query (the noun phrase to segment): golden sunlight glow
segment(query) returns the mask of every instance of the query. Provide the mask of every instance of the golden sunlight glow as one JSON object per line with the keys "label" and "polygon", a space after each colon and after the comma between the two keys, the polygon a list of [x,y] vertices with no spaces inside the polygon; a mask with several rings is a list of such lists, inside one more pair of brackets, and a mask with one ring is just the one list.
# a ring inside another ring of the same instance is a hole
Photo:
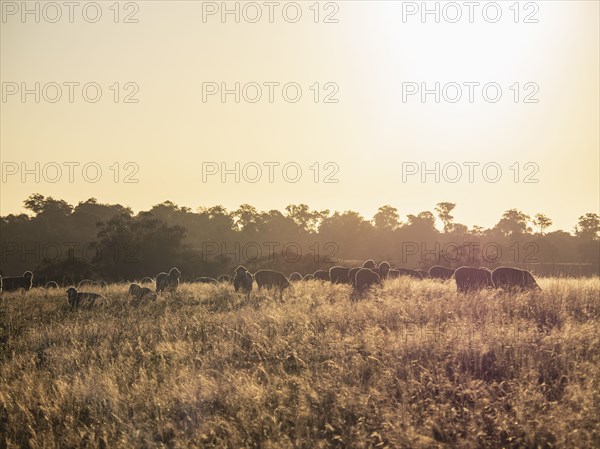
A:
{"label": "golden sunlight glow", "polygon": [[[571,230],[580,214],[599,209],[599,3],[586,1],[538,1],[539,11],[528,10],[527,2],[518,2],[519,23],[515,23],[511,2],[501,2],[503,17],[496,23],[488,23],[477,9],[470,24],[465,6],[459,23],[421,21],[419,13],[403,18],[403,9],[422,2],[338,2],[337,23],[321,23],[332,12],[321,2],[319,23],[315,23],[308,3],[303,3],[303,19],[292,25],[275,13],[274,22],[220,21],[219,14],[202,16],[208,2],[173,2],[139,1],[138,23],[114,23],[111,16],[92,25],[76,15],[74,22],[23,21],[10,15],[1,24],[1,154],[3,173],[0,214],[23,212],[22,201],[35,191],[74,203],[92,197],[142,210],[167,199],[193,208],[221,204],[230,210],[245,202],[266,210],[303,202],[316,209],[356,210],[369,219],[382,204],[397,207],[401,215],[432,209],[438,201],[456,202],[455,221],[470,225],[492,226],[506,209],[517,208],[532,215],[541,211],[554,219],[554,229]],[[23,104],[19,94],[7,95],[11,85],[63,84],[63,97],[54,104],[29,94]],[[4,176],[15,167],[33,169],[38,161],[42,167],[53,161],[65,169],[59,182],[47,182],[52,173],[43,173],[38,184],[30,174],[23,183],[19,173]],[[103,97],[96,103],[85,102],[78,87],[70,104],[65,82],[100,84]],[[208,85],[234,87],[239,82],[243,98],[237,104],[232,93],[222,103],[219,94],[206,96]],[[97,183],[82,181],[81,167],[88,162],[100,165],[103,174]],[[299,83],[303,95],[297,103],[286,102],[280,88],[287,83]],[[231,174],[221,183],[222,162],[231,170],[240,162],[240,183]],[[439,162],[440,182],[431,174],[421,183],[422,168],[434,169]],[[421,101],[422,86],[431,89],[439,82],[440,103],[432,92]],[[69,183],[65,162],[78,162],[73,183]],[[136,183],[123,183],[123,177],[134,172],[127,163],[137,164]],[[256,89],[259,85],[263,95],[257,103],[247,102]],[[273,103],[268,102],[268,82],[276,83]],[[442,1],[439,9],[452,19],[455,13]],[[494,98],[496,85],[502,89],[502,97],[494,103],[483,98]],[[257,164],[262,170],[261,180],[251,183]],[[499,182],[490,182],[496,166],[502,170]],[[290,182],[298,165],[302,171],[299,182]],[[202,181],[208,166],[220,171]],[[274,182],[270,183],[268,163],[274,163]],[[139,102],[124,103],[128,93]],[[419,171],[406,177],[406,167]],[[537,18],[538,23],[522,23],[527,19]],[[459,166],[463,176],[454,181]],[[475,179],[469,181],[469,163]],[[474,100],[469,102],[469,82]]]}

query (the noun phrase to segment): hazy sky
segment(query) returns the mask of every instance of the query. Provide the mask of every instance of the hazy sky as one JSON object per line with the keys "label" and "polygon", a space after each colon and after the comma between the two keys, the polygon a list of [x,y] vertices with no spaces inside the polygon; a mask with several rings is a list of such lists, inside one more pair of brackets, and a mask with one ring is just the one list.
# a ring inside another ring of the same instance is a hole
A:
{"label": "hazy sky", "polygon": [[[138,211],[168,199],[191,208],[221,204],[231,210],[245,202],[265,211],[303,202],[316,209],[355,210],[369,218],[385,203],[397,207],[401,216],[432,209],[441,201],[456,202],[455,221],[470,225],[493,226],[505,210],[516,207],[531,215],[542,211],[555,221],[552,229],[571,230],[580,214],[599,211],[599,121],[599,1],[550,1],[491,4],[483,1],[471,11],[463,2],[427,2],[427,8],[440,10],[439,24],[434,13],[421,17],[421,2],[300,2],[276,2],[271,11],[265,2],[227,2],[229,9],[239,8],[239,24],[233,14],[221,17],[222,2],[160,1],[123,2],[115,9],[113,2],[81,3],[72,10],[61,1],[50,7],[28,1],[28,9],[39,8],[39,24],[33,12],[22,17],[22,2],[2,2],[1,34],[1,215],[22,212],[22,201],[34,191],[75,203],[94,196],[100,201],[127,205]],[[203,96],[216,87],[233,90],[239,81],[240,103],[235,102],[235,93]],[[223,183],[219,173],[210,176],[207,170],[221,169],[223,163],[230,172]],[[39,82],[39,104],[33,92],[21,98],[23,87],[34,92]],[[419,90],[424,87],[430,90],[423,103]],[[235,163],[240,163],[239,182],[235,180]],[[440,102],[435,101],[436,82],[439,86]],[[431,171],[422,182],[421,168]],[[92,102],[99,86],[102,98]],[[32,171],[23,181],[22,168]],[[293,103],[299,86],[302,96]],[[454,103],[459,87],[463,96]],[[126,17],[138,23],[123,23]]]}

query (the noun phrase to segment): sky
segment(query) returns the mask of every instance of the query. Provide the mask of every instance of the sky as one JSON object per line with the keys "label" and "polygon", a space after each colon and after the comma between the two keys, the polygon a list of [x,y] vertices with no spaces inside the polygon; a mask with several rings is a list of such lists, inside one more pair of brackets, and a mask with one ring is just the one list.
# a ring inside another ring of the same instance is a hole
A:
{"label": "sky", "polygon": [[155,1],[79,3],[71,10],[63,3],[27,2],[24,16],[22,2],[2,2],[0,61],[2,100],[0,104],[1,215],[24,212],[23,201],[34,192],[75,203],[94,197],[102,202],[123,204],[138,212],[166,200],[193,208],[221,204],[230,211],[247,202],[260,210],[283,209],[289,204],[305,203],[317,210],[355,210],[369,220],[383,204],[396,207],[403,219],[445,201],[456,203],[455,222],[492,227],[506,210],[516,208],[532,215],[541,211],[554,221],[553,229],[572,230],[580,215],[600,211],[599,1],[480,2],[472,11],[464,2],[427,2],[424,16],[422,2],[362,1],[314,2],[217,2]]}

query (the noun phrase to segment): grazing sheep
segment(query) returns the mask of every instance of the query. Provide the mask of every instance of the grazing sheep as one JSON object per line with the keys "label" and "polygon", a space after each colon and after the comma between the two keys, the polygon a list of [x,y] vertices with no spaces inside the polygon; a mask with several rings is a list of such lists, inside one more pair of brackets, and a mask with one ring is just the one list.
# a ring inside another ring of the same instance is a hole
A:
{"label": "grazing sheep", "polygon": [[282,300],[283,290],[291,286],[291,284],[288,280],[283,273],[271,270],[260,270],[254,274],[254,278],[256,281],[259,289],[265,287],[263,288],[268,288],[273,287],[278,289],[280,298]]}
{"label": "grazing sheep", "polygon": [[297,272],[293,272],[295,273],[290,274],[289,278],[290,282],[296,282],[301,281],[303,280],[303,276],[299,273]]}
{"label": "grazing sheep", "polygon": [[196,279],[195,278],[194,283],[213,284],[218,284],[218,282],[216,279],[209,277],[200,277]]}
{"label": "grazing sheep", "polygon": [[423,278],[422,274],[415,270],[408,269],[404,268],[395,268],[397,269],[393,269],[389,270],[388,277],[391,278],[397,278],[401,276],[407,276],[412,277],[418,279],[423,279]]}
{"label": "grazing sheep", "polygon": [[373,271],[377,272],[380,275],[381,279],[386,279],[390,270],[391,266],[390,265],[387,261],[382,261],[378,266],[376,270]]}
{"label": "grazing sheep", "polygon": [[222,275],[218,277],[217,280],[220,283],[227,283],[232,284],[233,282],[233,277],[232,277],[228,275]]}
{"label": "grazing sheep", "polygon": [[354,267],[349,270],[348,275],[350,283],[354,288],[355,286],[355,279],[356,273],[362,268],[360,267]]}
{"label": "grazing sheep", "polygon": [[32,287],[33,273],[29,271],[25,271],[23,276],[15,277],[0,277],[1,283],[0,292],[6,292],[17,291],[22,289],[26,291],[30,290]]}
{"label": "grazing sheep", "polygon": [[379,275],[371,269],[365,268],[361,268],[356,272],[355,279],[355,288],[357,292],[362,293],[367,289],[372,286],[381,283],[381,279]]}
{"label": "grazing sheep", "polygon": [[45,284],[45,289],[58,289],[59,287],[58,283],[54,281],[50,281]]}
{"label": "grazing sheep", "polygon": [[328,270],[318,270],[313,273],[313,279],[317,280],[326,281],[330,281],[329,272]]}
{"label": "grazing sheep", "polygon": [[331,283],[336,284],[351,284],[349,275],[350,267],[335,266],[329,269],[329,276]]}
{"label": "grazing sheep", "polygon": [[455,270],[441,266],[437,265],[430,268],[428,273],[430,278],[435,279],[446,280],[451,279],[455,272]]}
{"label": "grazing sheep", "polygon": [[374,260],[370,259],[363,263],[362,268],[367,268],[372,270],[376,268],[376,264],[375,264]]}
{"label": "grazing sheep", "polygon": [[130,285],[129,290],[129,294],[135,298],[139,300],[156,300],[158,296],[154,291],[146,287],[142,287],[136,283]]}
{"label": "grazing sheep", "polygon": [[179,285],[179,280],[181,273],[177,268],[173,267],[168,274],[163,272],[158,274],[156,277],[156,292],[160,293],[164,291],[174,293],[177,289]]}
{"label": "grazing sheep", "polygon": [[88,279],[84,279],[78,283],[77,288],[83,288],[87,287],[91,288],[95,287],[96,288],[106,288],[107,286],[106,282],[102,281],[97,281]]}
{"label": "grazing sheep", "polygon": [[168,273],[163,272],[159,272],[161,273],[158,273],[155,279],[156,287],[156,293],[160,293],[166,288],[168,276]]}
{"label": "grazing sheep", "polygon": [[302,281],[307,281],[314,280],[314,277],[312,273],[308,273],[310,274],[306,274],[302,279]]}
{"label": "grazing sheep", "polygon": [[420,274],[421,274],[422,278],[425,279],[429,278],[429,272],[425,270],[419,269],[415,269],[414,271]]}
{"label": "grazing sheep", "polygon": [[88,307],[93,305],[100,301],[105,301],[106,299],[104,296],[97,293],[85,292],[79,292],[75,287],[70,287],[67,291],[67,298],[72,310],[78,309],[80,305]]}
{"label": "grazing sheep", "polygon": [[528,289],[537,290],[541,290],[534,277],[529,271],[516,268],[506,267],[499,267],[492,271],[492,280],[493,284],[496,288],[509,289],[519,289],[524,290]]}
{"label": "grazing sheep", "polygon": [[234,288],[236,292],[246,293],[248,299],[249,298],[252,290],[253,282],[253,277],[244,266],[238,266],[235,271],[235,275],[233,281]]}
{"label": "grazing sheep", "polygon": [[464,266],[457,269],[454,274],[458,292],[466,293],[470,291],[477,290],[489,287],[494,287],[492,280],[492,274],[487,268],[477,268]]}
{"label": "grazing sheep", "polygon": [[154,283],[155,281],[155,280],[149,277],[143,277],[140,282],[142,284],[150,283]]}

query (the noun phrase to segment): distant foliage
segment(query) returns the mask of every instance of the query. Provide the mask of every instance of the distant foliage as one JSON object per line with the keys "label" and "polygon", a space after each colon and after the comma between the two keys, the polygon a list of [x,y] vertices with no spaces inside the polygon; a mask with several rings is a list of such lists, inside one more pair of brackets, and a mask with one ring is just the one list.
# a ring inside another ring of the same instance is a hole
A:
{"label": "distant foliage", "polygon": [[464,265],[476,267],[519,266],[541,274],[591,275],[600,273],[600,217],[593,212],[580,216],[572,234],[560,230],[548,232],[553,220],[541,213],[532,216],[515,209],[507,210],[490,230],[477,226],[470,229],[454,220],[455,203],[441,202],[431,211],[408,214],[403,222],[397,209],[388,205],[382,206],[370,221],[353,211],[312,210],[307,204],[289,205],[282,211],[260,211],[247,203],[230,212],[221,206],[193,210],[165,201],[137,214],[118,204],[102,204],[93,198],[73,206],[64,201],[34,193],[23,202],[30,214],[0,216],[0,235],[2,247],[2,275],[18,275],[26,270],[35,271],[35,285],[43,285],[51,279],[66,283],[88,278],[110,281],[132,281],[156,274],[172,266],[180,267],[184,283],[203,276],[218,278],[222,274],[233,275],[234,268],[243,263],[252,273],[261,269],[274,269],[288,275],[295,271],[303,275],[320,270],[328,270],[335,265],[358,266],[366,259],[387,260],[394,267],[426,270],[435,265],[457,268]]}

